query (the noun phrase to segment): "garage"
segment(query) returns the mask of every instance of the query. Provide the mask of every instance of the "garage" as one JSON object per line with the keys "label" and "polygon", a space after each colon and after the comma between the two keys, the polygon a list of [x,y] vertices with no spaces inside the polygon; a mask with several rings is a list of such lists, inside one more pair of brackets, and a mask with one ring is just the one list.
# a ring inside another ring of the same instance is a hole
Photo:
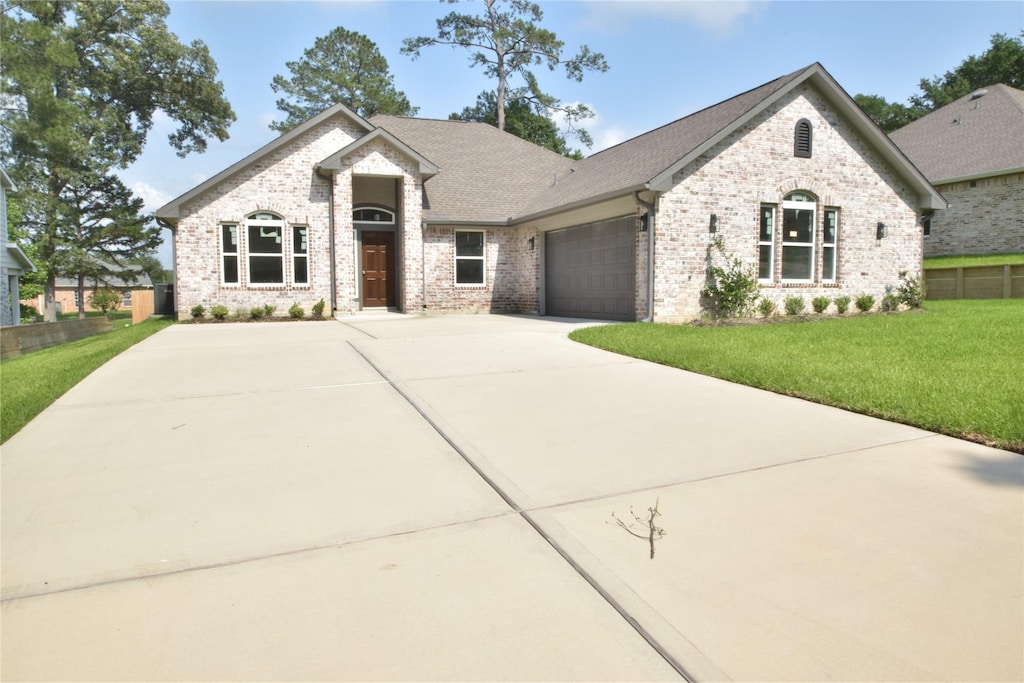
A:
{"label": "garage", "polygon": [[545,233],[545,298],[547,315],[629,321],[636,320],[635,300],[636,264],[635,217],[629,216]]}

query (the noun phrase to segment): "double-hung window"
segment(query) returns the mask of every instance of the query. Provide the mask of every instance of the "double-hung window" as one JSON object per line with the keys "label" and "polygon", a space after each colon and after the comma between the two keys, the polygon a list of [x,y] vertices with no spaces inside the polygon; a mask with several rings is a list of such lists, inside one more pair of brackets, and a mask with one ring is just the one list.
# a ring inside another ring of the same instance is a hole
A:
{"label": "double-hung window", "polygon": [[481,231],[455,231],[455,285],[474,286],[480,286],[485,284],[485,233]]}
{"label": "double-hung window", "polygon": [[238,265],[239,253],[238,224],[221,224],[221,243],[222,265],[221,272],[222,284],[235,285],[239,283],[239,269]]}
{"label": "double-hung window", "polygon": [[813,282],[815,256],[814,249],[816,204],[813,199],[800,193],[791,193],[783,203],[783,217],[781,251],[781,278],[783,282]]}
{"label": "double-hung window", "polygon": [[771,282],[774,274],[774,244],[775,206],[762,205],[760,215],[760,225],[758,246],[759,256],[758,280]]}
{"label": "double-hung window", "polygon": [[292,226],[292,236],[293,284],[298,285],[305,285],[309,284],[309,261],[308,226]]}
{"label": "double-hung window", "polygon": [[259,213],[248,218],[245,223],[246,227],[248,264],[248,284],[253,285],[284,285],[284,222],[274,214],[266,213]]}
{"label": "double-hung window", "polygon": [[822,282],[834,283],[836,281],[837,265],[836,257],[839,231],[839,210],[835,208],[825,208],[824,213],[822,248]]}

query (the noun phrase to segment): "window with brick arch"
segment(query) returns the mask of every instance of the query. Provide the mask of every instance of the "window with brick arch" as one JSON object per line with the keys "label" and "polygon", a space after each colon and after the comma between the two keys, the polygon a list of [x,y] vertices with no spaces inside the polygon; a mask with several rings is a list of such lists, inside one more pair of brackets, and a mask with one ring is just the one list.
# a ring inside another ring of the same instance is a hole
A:
{"label": "window with brick arch", "polygon": [[257,213],[248,217],[245,222],[246,247],[248,270],[248,284],[258,286],[283,285],[285,280],[284,255],[284,238],[285,224],[281,217],[271,213]]}

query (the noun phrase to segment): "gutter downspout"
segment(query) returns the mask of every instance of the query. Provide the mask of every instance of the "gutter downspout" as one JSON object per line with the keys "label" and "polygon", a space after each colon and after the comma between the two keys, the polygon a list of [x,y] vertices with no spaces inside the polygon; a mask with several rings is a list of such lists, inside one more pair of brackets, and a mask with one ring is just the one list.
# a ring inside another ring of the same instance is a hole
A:
{"label": "gutter downspout", "polygon": [[335,317],[337,312],[337,288],[336,265],[335,240],[334,194],[335,188],[334,173],[329,171],[327,178],[329,189],[328,199],[329,213],[328,219],[329,235],[330,275],[330,280],[331,318]]}
{"label": "gutter downspout", "polygon": [[648,220],[647,231],[648,252],[647,275],[648,282],[647,303],[647,315],[643,321],[648,323],[653,322],[654,316],[654,245],[655,223],[655,204],[644,200],[640,196],[639,191],[634,191],[634,197],[637,203],[647,209]]}

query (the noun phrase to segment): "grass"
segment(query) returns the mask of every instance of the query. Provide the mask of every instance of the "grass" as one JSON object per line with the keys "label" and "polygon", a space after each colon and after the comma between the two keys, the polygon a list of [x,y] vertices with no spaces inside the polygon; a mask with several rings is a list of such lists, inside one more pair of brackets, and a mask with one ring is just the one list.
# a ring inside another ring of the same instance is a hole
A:
{"label": "grass", "polygon": [[972,266],[1009,265],[1024,264],[1024,253],[1009,253],[1005,254],[997,254],[970,256],[944,256],[925,258],[923,264],[923,269],[967,267]]}
{"label": "grass", "polygon": [[582,329],[572,333],[572,339],[611,351],[720,378],[1024,453],[1024,353],[1020,353],[1024,330],[1024,299],[926,302],[924,310],[893,314],[853,315],[795,323],[725,326],[676,326],[640,323]]}
{"label": "grass", "polygon": [[0,444],[8,440],[44,409],[104,363],[130,347],[173,323],[170,319],[153,319],[128,328],[115,326],[113,331],[1,361],[0,372]]}

